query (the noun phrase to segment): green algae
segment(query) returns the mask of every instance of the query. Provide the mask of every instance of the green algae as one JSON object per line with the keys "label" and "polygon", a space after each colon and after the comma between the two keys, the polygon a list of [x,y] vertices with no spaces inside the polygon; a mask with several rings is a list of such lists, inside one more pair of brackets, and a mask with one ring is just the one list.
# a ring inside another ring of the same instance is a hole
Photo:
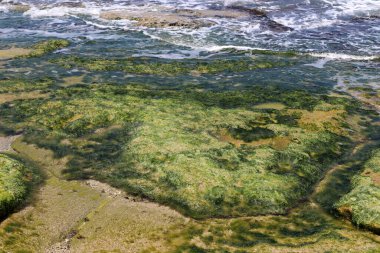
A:
{"label": "green algae", "polygon": [[299,55],[300,54],[294,51],[279,51],[261,50],[252,50],[250,51],[252,54],[267,55],[281,56],[290,57],[294,57]]}
{"label": "green algae", "polygon": [[70,42],[66,40],[60,39],[50,39],[52,40],[48,40],[40,42],[39,42],[31,47],[32,51],[27,55],[23,57],[25,57],[29,58],[30,57],[40,57],[46,54],[51,53],[55,51],[69,46]]}
{"label": "green algae", "polygon": [[364,227],[378,233],[380,232],[380,150],[376,149],[373,153],[372,157],[365,163],[361,173],[353,178],[351,182],[351,191],[345,195],[337,202],[335,206],[341,214],[351,219],[356,225]]}
{"label": "green algae", "polygon": [[[145,252],[303,252],[339,252],[350,251],[361,252],[376,251],[378,244],[371,234],[356,230],[328,215],[313,204],[302,204],[327,170],[352,148],[359,132],[354,118],[374,117],[372,111],[366,109],[355,99],[330,95],[322,88],[308,90],[256,85],[240,91],[211,91],[189,88],[150,87],[138,84],[119,85],[74,83],[64,89],[51,79],[31,81],[19,80],[2,80],[1,94],[39,90],[49,95],[36,99],[10,101],[1,105],[0,131],[11,130],[23,133],[25,142],[51,150],[55,160],[68,160],[61,172],[64,179],[97,179],[137,195],[171,207],[193,218],[201,218],[180,225],[178,230],[173,227],[164,231],[161,240],[167,240],[167,251],[155,244]],[[222,62],[192,63],[178,61],[173,64],[141,58],[133,59],[131,63],[120,59],[95,61],[78,57],[82,63],[68,61],[67,68],[81,67],[93,71],[124,71],[128,73],[171,76],[186,74],[199,74],[246,71],[248,65]],[[16,249],[29,243],[30,233],[20,234],[36,224],[25,220],[21,227],[19,223],[9,223],[5,228],[7,249]],[[79,248],[98,243],[106,237],[110,242],[120,235],[119,228],[113,235],[105,225],[103,229],[99,227],[94,231],[102,237],[90,238],[91,228],[83,229],[73,241]],[[112,226],[117,227],[122,223],[115,217],[112,206],[101,211],[102,215],[90,219],[109,219],[112,214]],[[376,135],[376,129],[367,119],[359,122],[364,130]],[[60,216],[73,196],[67,195],[64,202],[55,205]],[[273,144],[272,139],[286,142],[279,148]],[[129,246],[140,241],[134,239],[125,243]],[[265,216],[245,218],[240,216],[261,215]],[[149,236],[147,231],[143,230],[144,238]],[[280,216],[272,216],[268,214],[285,214]],[[329,201],[325,209],[332,207]],[[51,195],[62,194],[60,190]],[[324,194],[331,194],[328,188]],[[227,219],[213,219],[220,216]],[[136,227],[141,228],[138,219]],[[132,227],[129,222],[124,227]]]}
{"label": "green algae", "polygon": [[224,72],[227,73],[250,71],[258,69],[267,69],[279,67],[283,67],[291,65],[293,63],[286,61],[272,61],[255,59],[247,57],[239,59],[216,59],[207,61],[205,60],[191,60],[193,61],[176,60],[166,61],[142,57],[138,58],[134,57],[123,59],[81,58],[83,57],[69,56],[51,60],[55,63],[67,68],[81,67],[93,71],[123,71],[127,73],[145,75],[158,75],[167,76],[191,74],[216,74]]}
{"label": "green algae", "polygon": [[32,81],[27,81],[23,79],[3,79],[5,80],[0,80],[0,93],[10,93],[27,92],[39,90],[43,90],[45,91],[50,87],[51,87],[53,83],[52,80],[48,79]]}
{"label": "green algae", "polygon": [[[35,172],[29,168],[22,162],[8,155],[4,154],[0,154],[0,217],[6,216],[22,203],[26,198],[28,194],[31,184],[35,182],[36,178]],[[11,228],[7,229],[10,230]]]}
{"label": "green algae", "polygon": [[[250,90],[242,92],[232,91],[221,92],[169,90],[153,89],[139,85],[79,85],[52,90],[49,97],[32,100],[13,101],[11,108],[8,103],[1,106],[3,128],[24,130],[25,141],[53,150],[57,157],[70,157],[65,174],[68,179],[96,178],[128,191],[171,206],[192,217],[203,218],[216,216],[223,217],[265,214],[284,214],[308,193],[331,163],[349,148],[351,141],[345,114],[354,113],[355,102],[346,100],[341,104],[344,115],[333,106],[343,100],[322,94],[313,94],[302,91],[278,89],[277,93],[272,92],[272,88],[254,87]],[[327,127],[321,124],[312,128],[302,123],[305,115],[313,115],[322,122],[332,115],[335,123]],[[289,107],[278,110],[257,109],[253,105],[269,102],[282,102]],[[287,142],[281,149],[275,149],[264,140],[274,137],[286,138]],[[246,144],[238,146],[232,141],[222,139],[224,129],[230,129],[233,139],[244,139]],[[324,111],[316,111],[322,100],[335,110],[327,111],[329,107],[324,106]],[[304,103],[305,95],[310,97],[309,103]],[[291,107],[296,107],[298,111],[293,112]],[[299,116],[287,118],[295,113]]]}

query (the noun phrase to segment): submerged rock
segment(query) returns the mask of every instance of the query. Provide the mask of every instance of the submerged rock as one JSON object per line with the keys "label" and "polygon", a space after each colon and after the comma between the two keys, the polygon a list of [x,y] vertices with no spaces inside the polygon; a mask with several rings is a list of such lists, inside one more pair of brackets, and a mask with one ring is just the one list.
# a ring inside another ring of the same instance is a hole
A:
{"label": "submerged rock", "polygon": [[251,17],[255,17],[261,19],[262,21],[262,26],[267,29],[276,32],[285,32],[295,30],[292,28],[284,25],[273,20],[269,17],[268,16],[266,12],[262,10],[254,8],[249,8],[242,6],[229,6],[228,9],[235,10],[250,15]]}
{"label": "submerged rock", "polygon": [[272,31],[275,32],[284,32],[293,31],[294,29],[290,27],[286,26],[271,19],[267,18],[267,19],[264,25],[267,29]]}
{"label": "submerged rock", "polygon": [[28,55],[32,50],[31,49],[21,48],[12,47],[8,49],[0,49],[0,58],[1,60],[6,59],[11,59],[16,57]]}

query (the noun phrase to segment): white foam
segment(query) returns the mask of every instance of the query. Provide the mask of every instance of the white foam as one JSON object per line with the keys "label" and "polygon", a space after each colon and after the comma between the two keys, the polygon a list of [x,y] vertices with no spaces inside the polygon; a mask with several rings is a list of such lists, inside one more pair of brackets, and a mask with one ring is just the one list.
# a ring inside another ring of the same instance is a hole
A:
{"label": "white foam", "polygon": [[323,59],[318,59],[315,63],[305,64],[306,66],[310,66],[321,69],[325,67],[323,66],[328,62],[332,60],[328,58],[321,58]]}
{"label": "white foam", "polygon": [[[311,51],[329,51],[328,41],[313,37],[304,39],[297,36],[291,36],[295,33],[298,35],[298,30],[329,26],[342,21],[341,17],[345,15],[367,14],[380,11],[380,0],[293,0],[291,5],[288,0],[270,0],[266,1],[258,0],[138,0],[131,1],[123,0],[104,1],[88,0],[83,2],[84,8],[73,6],[57,6],[57,0],[41,0],[39,1],[26,1],[32,7],[23,14],[32,18],[42,18],[46,17],[59,19],[67,21],[63,16],[73,16],[80,19],[93,29],[106,30],[138,30],[151,37],[165,42],[198,50],[215,52],[227,49],[245,50],[270,49],[276,44],[283,49],[289,48],[297,50],[297,48],[306,48]],[[105,11],[114,10],[140,11],[185,8],[206,9],[211,4],[219,3],[226,5],[238,4],[237,2],[262,9],[268,12],[269,17],[282,24],[297,29],[294,33],[278,33],[268,30],[261,20],[246,20],[215,17],[210,20],[215,22],[215,26],[198,29],[185,29],[176,27],[152,29],[135,27],[133,21],[121,20],[100,20],[100,14]],[[349,35],[347,39],[350,46],[358,48],[358,54],[378,54],[380,49],[377,45],[376,35],[380,28],[373,26],[370,30],[360,31],[348,31]],[[310,55],[319,58],[326,58],[334,60],[372,60],[378,56],[362,56],[326,53],[322,54],[315,53]],[[83,27],[74,27],[67,27],[66,34],[74,33],[76,37]],[[0,11],[7,11],[7,2],[12,0],[3,0],[0,4]],[[315,67],[323,67],[326,62],[319,61],[312,65]],[[87,33],[84,28],[82,32]]]}
{"label": "white foam", "polygon": [[374,60],[380,57],[380,56],[364,56],[354,55],[335,53],[308,53],[308,55],[315,57],[322,58],[330,60],[350,60],[365,61]]}
{"label": "white foam", "polygon": [[61,17],[71,15],[85,15],[98,16],[100,13],[101,9],[93,7],[87,6],[84,8],[59,7],[45,8],[41,9],[37,7],[34,6],[24,13],[24,15],[27,15],[33,18],[48,17]]}
{"label": "white foam", "polygon": [[5,12],[5,13],[9,12],[9,7],[4,5],[0,5],[0,12]]}
{"label": "white foam", "polygon": [[345,22],[343,18],[350,16],[359,16],[380,15],[380,0],[320,0],[316,8],[317,1],[311,2],[310,1],[300,2],[298,7],[293,10],[288,11],[281,8],[284,7],[284,3],[280,4],[276,4],[276,1],[269,2],[274,5],[278,5],[278,12],[273,15],[272,17],[275,21],[298,30],[307,29],[311,29],[336,25]]}

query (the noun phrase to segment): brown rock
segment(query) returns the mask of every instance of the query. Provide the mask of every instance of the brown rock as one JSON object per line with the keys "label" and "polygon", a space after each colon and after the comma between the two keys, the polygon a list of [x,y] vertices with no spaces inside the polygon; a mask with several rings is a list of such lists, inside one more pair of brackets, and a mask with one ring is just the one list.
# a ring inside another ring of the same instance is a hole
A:
{"label": "brown rock", "polygon": [[182,9],[178,9],[180,10],[176,10],[176,13],[180,15],[185,16],[196,18],[213,18],[217,17],[222,18],[246,18],[250,16],[250,15],[245,12],[233,10],[196,10]]}
{"label": "brown rock", "polygon": [[63,3],[59,3],[54,6],[57,7],[62,7],[77,8],[83,8],[86,6],[83,3],[79,2],[61,2]]}
{"label": "brown rock", "polygon": [[162,12],[143,12],[121,11],[109,11],[101,13],[100,17],[104,19],[111,20],[117,20],[124,19],[136,21],[138,26],[142,26],[159,28],[166,27],[174,27],[193,28],[193,29],[197,28],[210,26],[214,24],[213,22],[205,20],[191,18],[189,17],[174,13]]}
{"label": "brown rock", "polygon": [[29,10],[30,8],[30,6],[29,5],[21,4],[12,4],[9,8],[9,10],[16,12],[25,12]]}

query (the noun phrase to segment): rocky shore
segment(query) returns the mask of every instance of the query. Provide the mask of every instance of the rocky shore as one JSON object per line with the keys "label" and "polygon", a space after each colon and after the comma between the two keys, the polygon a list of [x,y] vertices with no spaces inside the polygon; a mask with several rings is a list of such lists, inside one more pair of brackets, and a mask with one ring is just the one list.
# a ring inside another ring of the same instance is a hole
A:
{"label": "rocky shore", "polygon": [[277,32],[283,32],[292,30],[292,29],[276,22],[269,18],[266,13],[258,9],[253,9],[238,7],[237,6],[219,10],[215,9],[200,10],[180,9],[170,10],[172,9],[158,9],[145,11],[115,10],[104,11],[100,13],[100,18],[107,20],[127,20],[134,21],[137,26],[141,26],[155,28],[175,27],[195,29],[212,26],[216,24],[215,18],[245,20],[258,23],[269,30]]}

